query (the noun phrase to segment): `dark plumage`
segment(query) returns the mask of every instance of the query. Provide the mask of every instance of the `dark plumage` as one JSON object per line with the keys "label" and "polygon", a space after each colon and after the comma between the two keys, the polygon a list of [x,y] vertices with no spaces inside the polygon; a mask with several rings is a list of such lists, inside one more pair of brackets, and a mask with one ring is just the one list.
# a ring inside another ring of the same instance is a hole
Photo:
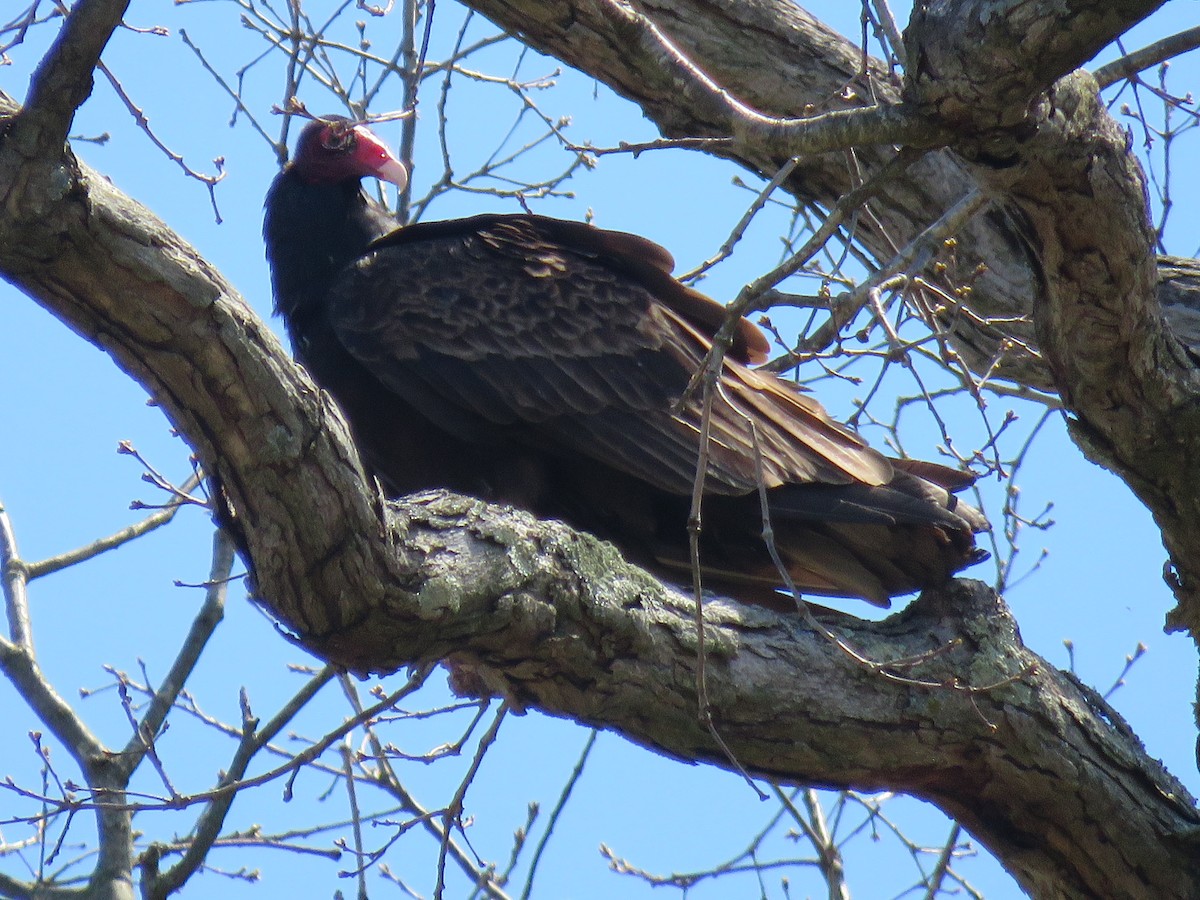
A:
{"label": "dark plumage", "polygon": [[[490,215],[402,227],[362,193],[359,180],[368,174],[403,183],[404,170],[366,128],[333,119],[312,122],[302,132],[293,162],[276,178],[267,196],[265,229],[277,310],[284,318],[299,361],[342,405],[365,457],[391,493],[443,487],[555,517],[616,543],[631,559],[675,580],[686,580],[689,562],[686,524],[699,443],[700,393],[672,412],[724,317],[723,307],[670,277],[673,261],[664,249],[640,237],[534,215]],[[772,599],[781,580],[763,545],[750,419],[756,423],[777,546],[799,589],[818,594],[859,596],[884,607],[891,596],[938,584],[980,557],[972,535],[988,526],[979,512],[951,495],[971,482],[971,476],[935,464],[887,459],[829,416],[810,396],[777,377],[748,367],[765,358],[769,346],[758,328],[743,319],[724,369],[720,393],[713,406],[702,545],[706,581],[758,602]]]}

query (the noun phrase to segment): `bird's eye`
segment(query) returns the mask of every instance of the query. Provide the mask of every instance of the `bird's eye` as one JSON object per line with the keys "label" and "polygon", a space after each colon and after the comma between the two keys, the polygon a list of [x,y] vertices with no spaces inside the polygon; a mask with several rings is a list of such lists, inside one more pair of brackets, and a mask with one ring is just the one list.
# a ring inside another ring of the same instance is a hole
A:
{"label": "bird's eye", "polygon": [[339,152],[343,152],[351,148],[354,142],[354,133],[352,129],[339,127],[338,125],[330,125],[322,132],[321,144],[324,149]]}

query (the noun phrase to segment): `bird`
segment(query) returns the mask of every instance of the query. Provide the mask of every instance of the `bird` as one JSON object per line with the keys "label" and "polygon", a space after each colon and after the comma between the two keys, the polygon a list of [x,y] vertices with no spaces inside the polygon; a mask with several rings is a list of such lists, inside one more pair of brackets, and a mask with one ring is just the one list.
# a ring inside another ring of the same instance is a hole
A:
{"label": "bird", "polygon": [[[409,171],[365,124],[335,116],[315,117],[303,127],[291,159],[272,182],[265,201],[264,236],[276,311],[283,319],[296,359],[342,408],[363,459],[390,497],[439,488],[523,509],[610,541],[629,560],[669,583],[687,583],[692,570],[688,526],[704,426],[702,390],[688,390],[727,314],[724,306],[672,277],[674,261],[666,249],[640,236],[528,213],[482,214],[460,219],[402,224],[362,189],[369,176],[405,187]],[[984,515],[954,494],[973,483],[973,474],[934,463],[887,457],[828,414],[810,392],[760,367],[771,347],[759,326],[740,318],[712,393],[699,542],[703,583],[738,600],[784,609],[792,601],[780,593],[786,582],[803,595],[857,597],[886,609],[892,597],[938,586],[985,555],[974,538],[989,527]],[[783,577],[762,535],[766,509]]]}

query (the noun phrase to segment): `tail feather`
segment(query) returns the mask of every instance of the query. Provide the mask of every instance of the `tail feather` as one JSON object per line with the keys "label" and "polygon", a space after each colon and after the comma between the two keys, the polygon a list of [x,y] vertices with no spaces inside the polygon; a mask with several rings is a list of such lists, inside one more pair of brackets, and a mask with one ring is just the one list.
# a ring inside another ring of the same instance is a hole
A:
{"label": "tail feather", "polygon": [[[986,529],[986,519],[976,510],[942,488],[897,468],[897,479],[889,486],[847,485],[791,485],[767,491],[774,545],[792,583],[801,593],[824,596],[856,596],[884,609],[890,606],[891,597],[942,584],[961,569],[988,556],[974,546],[974,533]],[[700,559],[707,585],[728,588],[737,597],[769,605],[785,582],[765,549],[758,496],[706,497]],[[672,540],[655,548],[655,561],[676,576],[691,569],[686,544]]]}

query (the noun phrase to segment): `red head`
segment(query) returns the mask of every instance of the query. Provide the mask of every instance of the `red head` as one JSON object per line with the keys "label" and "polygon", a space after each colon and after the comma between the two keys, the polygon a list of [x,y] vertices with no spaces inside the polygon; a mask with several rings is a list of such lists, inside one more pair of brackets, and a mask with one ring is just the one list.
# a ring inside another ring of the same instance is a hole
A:
{"label": "red head", "polygon": [[312,121],[301,132],[290,167],[303,181],[312,184],[332,184],[364,177],[376,177],[390,182],[402,189],[407,185],[408,171],[383,142],[364,125],[356,125],[345,119],[330,116]]}

